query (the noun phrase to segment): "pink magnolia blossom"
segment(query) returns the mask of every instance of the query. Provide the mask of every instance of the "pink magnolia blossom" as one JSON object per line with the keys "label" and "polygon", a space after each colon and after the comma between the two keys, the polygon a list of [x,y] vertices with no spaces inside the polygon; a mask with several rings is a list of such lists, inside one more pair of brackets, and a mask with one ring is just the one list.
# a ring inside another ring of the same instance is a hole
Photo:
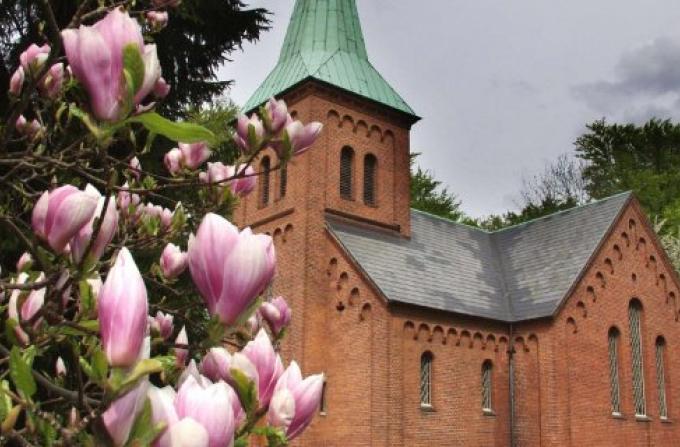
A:
{"label": "pink magnolia blossom", "polygon": [[116,447],[120,447],[126,445],[133,425],[145,402],[149,385],[148,380],[143,380],[134,388],[121,397],[115,400],[102,415],[102,420],[108,432]]}
{"label": "pink magnolia blossom", "polygon": [[161,73],[155,45],[145,45],[139,24],[121,9],[115,8],[92,26],[81,25],[79,29],[67,29],[62,31],[65,52],[74,76],[82,83],[89,95],[91,110],[98,119],[105,121],[117,121],[123,118],[131,111],[128,106],[126,78],[123,74],[123,55],[125,47],[132,47],[138,50],[144,64],[144,78],[134,95],[132,107],[138,106],[152,90]]}
{"label": "pink magnolia blossom", "polygon": [[21,256],[17,262],[16,267],[17,271],[19,272],[30,269],[33,263],[33,259],[30,253],[26,252],[24,252]]}
{"label": "pink magnolia blossom", "polygon": [[268,324],[273,333],[278,336],[283,329],[289,325],[292,317],[292,312],[286,301],[281,295],[268,302],[264,302],[260,307],[259,312],[262,317]]}
{"label": "pink magnolia blossom", "polygon": [[167,427],[163,433],[152,445],[154,447],[169,447],[173,445],[171,442],[170,430],[179,420],[174,407],[174,402],[176,398],[176,392],[172,387],[168,386],[162,388],[158,388],[152,385],[148,391],[148,397],[150,401],[152,410],[152,421],[155,426],[163,422]]}
{"label": "pink magnolia blossom", "polygon": [[134,177],[138,180],[140,179],[141,173],[141,164],[138,158],[136,156],[131,159],[130,160],[128,165],[129,169]]}
{"label": "pink magnolia blossom", "polygon": [[148,11],[146,14],[146,20],[149,25],[153,30],[157,31],[163,28],[167,25],[169,17],[168,13],[164,11]]}
{"label": "pink magnolia blossom", "polygon": [[57,376],[62,376],[66,375],[67,371],[65,365],[65,364],[61,356],[59,356],[55,364],[55,371]]}
{"label": "pink magnolia blossom", "polygon": [[284,370],[280,356],[275,352],[270,339],[265,330],[261,329],[255,338],[247,344],[240,353],[248,358],[255,368],[257,375],[256,383],[258,388],[258,399],[261,408],[266,407],[269,403],[278,380]]}
{"label": "pink magnolia blossom", "polygon": [[213,384],[208,381],[197,381],[193,376],[189,376],[180,387],[175,402],[175,408],[180,419],[189,418],[193,419],[205,428],[209,436],[209,447],[216,447],[230,446],[233,442],[235,427],[235,419],[232,401],[233,394],[226,383],[221,381]]}
{"label": "pink magnolia blossom", "polygon": [[51,50],[50,46],[46,44],[39,46],[35,44],[31,44],[25,51],[21,53],[19,58],[21,66],[26,73],[36,73],[42,66],[48,57]]}
{"label": "pink magnolia blossom", "polygon": [[178,143],[179,149],[182,155],[181,161],[183,166],[191,170],[195,170],[210,157],[212,153],[205,142],[198,142],[196,143]]}
{"label": "pink magnolia blossom", "polygon": [[46,98],[55,99],[59,94],[63,86],[65,79],[65,71],[63,63],[58,63],[51,66],[46,75],[42,79],[39,86],[41,92]]}
{"label": "pink magnolia blossom", "polygon": [[[265,131],[264,125],[260,119],[256,114],[252,114],[250,118],[249,118],[244,115],[239,116],[237,121],[236,132],[234,136],[235,143],[245,152],[249,152],[258,149],[264,139]],[[250,142],[250,133],[252,130],[254,137],[254,141]]]}
{"label": "pink magnolia blossom", "polygon": [[149,321],[150,329],[154,332],[158,334],[162,339],[167,340],[172,335],[173,329],[173,323],[174,317],[170,314],[165,314],[161,311],[157,311],[156,317],[148,317]]}
{"label": "pink magnolia blossom", "polygon": [[32,228],[38,237],[48,242],[51,248],[58,253],[63,253],[68,243],[92,218],[99,200],[92,194],[78,189],[70,185],[66,185],[50,191],[45,191],[34,207],[32,215]]}
{"label": "pink magnolia blossom", "polygon": [[140,202],[140,198],[138,194],[129,192],[129,186],[127,182],[125,182],[122,188],[118,193],[117,198],[117,202],[120,213],[124,216],[128,216],[130,211],[130,206],[137,207]]}
{"label": "pink magnolia blossom", "polygon": [[23,67],[19,66],[10,79],[9,93],[16,96],[20,95],[25,79],[25,72]]}
{"label": "pink magnolia blossom", "polygon": [[148,308],[147,293],[146,288],[140,273],[128,249],[124,247],[119,253],[115,263],[110,270],[98,296],[98,311],[103,348],[110,365],[116,367],[128,367],[136,363],[146,334]]}
{"label": "pink magnolia blossom", "polygon": [[[112,240],[118,228],[118,212],[116,209],[116,200],[112,196],[108,201],[107,207],[96,238],[92,244],[88,257],[88,262],[97,262],[101,257]],[[80,229],[78,233],[70,240],[71,254],[75,262],[81,262],[82,259],[93,235],[95,220],[100,218],[106,199],[99,192],[96,188],[89,184],[85,187],[85,192],[89,194],[97,200],[97,206],[88,223]]]}
{"label": "pink magnolia blossom", "polygon": [[175,278],[181,274],[186,269],[188,262],[188,256],[186,252],[182,252],[180,248],[171,243],[168,243],[162,253],[160,260],[160,266],[163,273],[164,277],[170,279]]}
{"label": "pink magnolia blossom", "polygon": [[182,165],[182,153],[179,148],[173,148],[165,154],[164,159],[164,163],[166,168],[170,173],[171,175],[175,175],[181,171]]}
{"label": "pink magnolia blossom", "polygon": [[24,116],[20,115],[15,123],[15,127],[17,131],[21,134],[26,136],[32,140],[36,138],[43,130],[43,127],[37,119],[33,119],[32,121],[28,122]]}
{"label": "pink magnolia blossom", "polygon": [[[184,368],[187,360],[189,351],[185,348],[175,348],[176,364],[178,368]],[[175,342],[176,345],[187,345],[189,343],[185,325],[183,326],[176,339]]]}
{"label": "pink magnolia blossom", "polygon": [[320,135],[323,125],[318,122],[314,122],[304,125],[299,121],[295,120],[286,125],[284,131],[291,146],[292,155],[298,155],[309,149]]}
{"label": "pink magnolia blossom", "polygon": [[300,368],[296,362],[292,361],[290,365],[279,378],[268,411],[268,420],[270,425],[283,428],[289,440],[293,439],[303,432],[306,427],[310,424],[320,403],[324,378],[323,374],[312,375],[303,380]]}
{"label": "pink magnolia blossom", "polygon": [[230,375],[229,371],[231,366],[232,355],[224,348],[220,347],[212,347],[203,358],[200,365],[201,373],[213,381],[225,380],[225,381],[230,379]]}
{"label": "pink magnolia blossom", "polygon": [[266,103],[265,108],[266,118],[265,122],[268,131],[275,135],[279,133],[283,128],[288,120],[289,117],[286,103],[282,100],[277,100],[273,97]]}
{"label": "pink magnolia blossom", "polygon": [[[18,308],[19,300],[22,294],[22,290],[14,289],[10,295],[8,306],[8,317],[17,323],[30,321],[34,317],[44,304],[46,288],[41,288],[29,291],[20,309]],[[19,342],[23,345],[27,344],[29,340],[28,334],[17,324],[14,329],[15,334]],[[12,283],[21,284],[25,284],[29,278],[28,274],[23,272],[18,275],[16,281],[12,279]],[[41,282],[45,280],[45,274],[41,272],[34,282]],[[39,321],[36,321],[35,327],[39,326]]]}
{"label": "pink magnolia blossom", "polygon": [[210,212],[204,218],[195,236],[190,235],[188,252],[190,271],[194,282],[205,301],[210,314],[219,316],[220,321],[226,324],[233,324],[272,280],[275,272],[275,250],[271,237],[263,234],[253,234],[249,227],[240,232],[237,228],[225,219]]}
{"label": "pink magnolia blossom", "polygon": [[161,99],[166,97],[170,93],[171,87],[162,76],[156,82],[154,86],[153,93],[156,97]]}

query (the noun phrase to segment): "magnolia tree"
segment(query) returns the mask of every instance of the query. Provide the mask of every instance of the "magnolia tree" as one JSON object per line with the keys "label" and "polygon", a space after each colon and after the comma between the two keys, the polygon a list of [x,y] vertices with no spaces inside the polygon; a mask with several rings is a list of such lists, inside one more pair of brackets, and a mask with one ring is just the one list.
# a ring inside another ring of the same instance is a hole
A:
{"label": "magnolia tree", "polygon": [[[276,252],[271,237],[236,227],[225,217],[238,199],[253,191],[257,173],[250,166],[264,148],[274,148],[283,164],[312,145],[322,127],[317,122],[305,125],[289,117],[285,103],[272,99],[252,117],[239,116],[232,135],[240,157],[232,166],[217,160],[215,133],[194,123],[168,121],[153,110],[171,88],[163,79],[152,37],[171,19],[180,1],[156,0],[149,2],[83,2],[67,29],[59,29],[53,19],[44,24],[45,42],[36,42],[23,52],[8,89],[12,99],[5,125],[0,131],[0,225],[3,241],[20,245],[15,269],[5,268],[0,277],[4,330],[0,338],[0,441],[24,445],[204,446],[286,445],[309,425],[320,403],[323,375],[303,376],[295,360],[285,365],[277,350],[292,316],[284,297],[271,297],[270,286],[276,270]],[[176,147],[154,158],[161,142],[176,141]],[[48,0],[44,2],[47,18],[53,17]]]}

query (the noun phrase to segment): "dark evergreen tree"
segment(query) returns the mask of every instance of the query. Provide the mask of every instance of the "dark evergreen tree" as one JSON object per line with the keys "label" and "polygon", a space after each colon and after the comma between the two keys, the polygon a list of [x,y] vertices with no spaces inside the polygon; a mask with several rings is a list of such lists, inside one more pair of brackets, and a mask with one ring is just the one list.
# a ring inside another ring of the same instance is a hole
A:
{"label": "dark evergreen tree", "polygon": [[464,216],[460,208],[461,203],[454,194],[450,193],[446,187],[441,188],[442,182],[435,179],[431,172],[424,170],[420,167],[415,165],[415,160],[419,154],[415,153],[411,155],[411,181],[410,185],[411,195],[411,207],[417,209],[442,217],[454,220],[459,220]]}

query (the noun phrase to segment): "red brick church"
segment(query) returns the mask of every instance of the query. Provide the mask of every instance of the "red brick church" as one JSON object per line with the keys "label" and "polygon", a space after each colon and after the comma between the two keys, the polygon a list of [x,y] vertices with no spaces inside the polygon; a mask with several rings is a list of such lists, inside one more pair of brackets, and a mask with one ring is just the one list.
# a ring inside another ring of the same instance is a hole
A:
{"label": "red brick church", "polygon": [[409,131],[419,118],[369,62],[354,0],[297,0],[277,65],[245,106],[250,111],[274,95],[285,98],[290,108],[302,121],[323,121],[324,131],[314,147],[281,170],[273,150],[257,160],[264,174],[255,193],[241,203],[235,215],[238,223],[273,235],[279,256],[279,273],[273,292],[287,296],[295,316],[282,354],[299,359],[306,373],[324,371],[327,377],[322,408],[313,425],[295,445],[314,446],[680,446],[680,330],[678,301],[680,282],[633,195],[623,194],[496,232],[486,232],[409,208]]}

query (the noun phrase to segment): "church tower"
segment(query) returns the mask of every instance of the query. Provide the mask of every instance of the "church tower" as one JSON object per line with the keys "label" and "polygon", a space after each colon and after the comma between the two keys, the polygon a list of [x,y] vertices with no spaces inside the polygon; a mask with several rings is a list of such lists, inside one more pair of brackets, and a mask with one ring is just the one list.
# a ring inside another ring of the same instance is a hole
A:
{"label": "church tower", "polygon": [[240,202],[235,213],[236,223],[273,236],[278,256],[277,276],[273,286],[273,295],[283,295],[293,307],[293,321],[282,350],[285,360],[297,359],[306,373],[332,370],[327,353],[335,347],[328,320],[335,304],[329,296],[327,275],[329,243],[327,219],[345,220],[405,238],[410,236],[409,178],[410,128],[419,118],[409,106],[370,63],[364,41],[355,0],[296,0],[278,63],[242,109],[248,114],[272,97],[285,99],[291,114],[306,123],[319,120],[324,126],[320,137],[311,149],[291,160],[285,170],[280,169],[275,151],[266,150],[253,165],[261,173],[256,190]]}

